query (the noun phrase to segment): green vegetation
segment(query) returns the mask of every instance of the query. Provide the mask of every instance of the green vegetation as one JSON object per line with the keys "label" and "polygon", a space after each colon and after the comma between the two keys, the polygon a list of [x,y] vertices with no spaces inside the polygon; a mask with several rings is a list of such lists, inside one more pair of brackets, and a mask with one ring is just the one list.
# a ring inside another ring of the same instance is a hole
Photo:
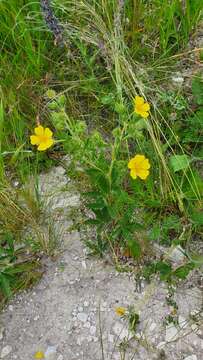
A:
{"label": "green vegetation", "polygon": [[[178,60],[183,59],[188,66],[192,66],[188,44],[202,19],[202,0],[158,0],[146,1],[142,0],[110,1],[81,0],[76,6],[70,1],[53,1],[52,8],[62,25],[64,42],[59,44],[56,34],[52,34],[44,20],[39,1],[1,0],[0,5],[1,34],[0,39],[1,58],[0,149],[0,197],[3,205],[0,209],[1,232],[0,237],[0,298],[7,298],[16,290],[33,283],[39,274],[36,260],[40,250],[50,253],[48,243],[44,241],[36,222],[36,217],[42,211],[34,193],[23,197],[12,184],[16,178],[23,185],[29,176],[45,170],[54,164],[65,154],[71,156],[70,174],[83,189],[85,202],[92,215],[85,224],[95,226],[97,231],[96,239],[86,242],[91,253],[101,256],[110,251],[117,265],[122,255],[131,258],[136,264],[144,264],[147,278],[158,272],[161,278],[170,281],[174,278],[184,278],[190,270],[200,265],[203,261],[191,249],[191,243],[201,241],[203,224],[202,209],[203,183],[201,171],[203,132],[203,78],[197,69],[187,88],[173,85],[171,79],[179,69]],[[182,245],[188,260],[183,266],[173,270],[168,259],[155,261],[149,268],[147,261],[151,253],[152,245],[155,241],[164,246]],[[38,152],[30,143],[30,136],[39,122],[42,126],[51,128],[56,141],[54,147]],[[127,164],[138,155],[143,155],[152,166],[143,173],[131,176]],[[133,101],[138,95],[151,107],[148,118],[134,109]],[[24,226],[29,217],[29,224],[38,236],[30,240],[23,237]],[[200,48],[193,53],[201,55]],[[24,257],[29,248],[30,255]]]}

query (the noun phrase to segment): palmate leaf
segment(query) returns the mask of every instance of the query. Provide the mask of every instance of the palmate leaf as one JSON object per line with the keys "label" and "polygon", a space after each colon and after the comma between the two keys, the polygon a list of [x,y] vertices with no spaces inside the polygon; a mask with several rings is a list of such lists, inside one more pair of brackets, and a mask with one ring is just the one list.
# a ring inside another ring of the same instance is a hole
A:
{"label": "palmate leaf", "polygon": [[96,169],[90,168],[92,169],[87,169],[86,172],[90,178],[92,184],[98,188],[101,192],[101,193],[106,194],[110,191],[110,185],[108,180],[106,176],[100,171]]}
{"label": "palmate leaf", "polygon": [[185,154],[183,155],[172,155],[169,160],[170,165],[174,172],[177,172],[181,170],[186,170],[189,166],[190,162],[190,158],[186,155]]}

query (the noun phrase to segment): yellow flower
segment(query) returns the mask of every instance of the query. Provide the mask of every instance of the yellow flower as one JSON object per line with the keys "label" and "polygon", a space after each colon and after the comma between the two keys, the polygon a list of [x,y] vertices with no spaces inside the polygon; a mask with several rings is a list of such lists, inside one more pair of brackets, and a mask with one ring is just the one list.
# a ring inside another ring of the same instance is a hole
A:
{"label": "yellow flower", "polygon": [[123,307],[118,307],[115,309],[115,313],[119,316],[123,316],[126,312],[126,309]]}
{"label": "yellow flower", "polygon": [[146,118],[150,115],[149,114],[150,107],[149,103],[145,102],[144,103],[144,98],[139,96],[136,96],[134,100],[134,112],[137,114],[141,115],[141,117]]}
{"label": "yellow flower", "polygon": [[150,165],[149,160],[143,155],[139,155],[139,154],[137,155],[129,161],[128,166],[128,167],[130,170],[130,174],[133,179],[135,179],[138,177],[139,177],[143,180],[144,180],[148,177],[149,173]]}
{"label": "yellow flower", "polygon": [[37,359],[45,359],[45,356],[43,352],[39,351],[35,353],[34,358]]}
{"label": "yellow flower", "polygon": [[37,150],[42,151],[46,150],[54,144],[54,141],[52,137],[53,135],[52,131],[48,128],[44,128],[44,127],[40,125],[34,129],[34,131],[35,135],[31,135],[30,138],[31,143],[32,145],[36,145],[38,146]]}

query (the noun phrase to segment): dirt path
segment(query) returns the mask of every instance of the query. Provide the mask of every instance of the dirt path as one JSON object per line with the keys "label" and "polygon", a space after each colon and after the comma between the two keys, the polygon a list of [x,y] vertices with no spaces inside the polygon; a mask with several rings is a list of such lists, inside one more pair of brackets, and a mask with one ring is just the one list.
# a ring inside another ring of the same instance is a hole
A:
{"label": "dirt path", "polygon": [[[56,235],[62,239],[64,250],[63,254],[54,262],[46,259],[46,272],[39,284],[32,290],[18,295],[7,307],[1,315],[0,324],[0,358],[8,360],[33,360],[36,352],[41,350],[45,355],[45,359],[54,360],[102,360],[102,346],[104,354],[104,359],[127,360],[133,359],[140,360],[166,359],[171,360],[200,360],[203,352],[203,329],[201,330],[201,316],[202,294],[193,278],[181,285],[179,289],[174,289],[174,299],[178,307],[177,314],[177,324],[166,325],[163,320],[171,313],[172,307],[167,300],[169,296],[167,286],[156,281],[151,284],[142,283],[141,290],[137,291],[135,278],[127,273],[118,273],[115,269],[101,260],[89,259],[82,241],[83,234],[76,231],[70,232],[70,228],[80,206],[80,196],[73,188],[62,167],[57,167],[46,174],[40,176],[40,189],[43,199],[48,205],[51,216],[54,220]],[[128,330],[128,322],[115,314],[115,307],[133,305],[140,316],[140,322],[136,331],[136,338],[132,339],[132,335]]]}

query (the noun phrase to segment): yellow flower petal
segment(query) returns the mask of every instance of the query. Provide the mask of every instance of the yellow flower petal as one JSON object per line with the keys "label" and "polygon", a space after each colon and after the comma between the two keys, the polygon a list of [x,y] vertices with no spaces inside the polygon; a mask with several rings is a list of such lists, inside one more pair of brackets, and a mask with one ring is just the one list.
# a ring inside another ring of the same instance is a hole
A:
{"label": "yellow flower petal", "polygon": [[53,132],[48,128],[45,128],[44,133],[44,135],[48,137],[52,137],[53,136]]}
{"label": "yellow flower petal", "polygon": [[30,141],[32,145],[39,145],[40,139],[39,141],[39,137],[35,135],[31,135],[30,137]]}
{"label": "yellow flower petal", "polygon": [[39,351],[35,353],[34,358],[37,359],[45,359],[45,354],[43,352]]}
{"label": "yellow flower petal", "polygon": [[144,103],[142,107],[142,109],[144,112],[148,112],[150,110],[150,106],[149,103]]}
{"label": "yellow flower petal", "polygon": [[44,136],[44,127],[40,125],[34,129],[35,134],[38,136]]}
{"label": "yellow flower petal", "polygon": [[147,118],[149,115],[149,113],[147,112],[141,112],[140,114],[143,118]]}
{"label": "yellow flower petal", "polygon": [[139,96],[135,96],[135,106],[140,106],[144,104],[144,98]]}
{"label": "yellow flower petal", "polygon": [[134,161],[137,163],[135,164],[139,164],[145,160],[145,156],[143,155],[138,154],[134,157]]}
{"label": "yellow flower petal", "polygon": [[54,143],[54,140],[52,139],[47,139],[47,140],[41,143],[40,144],[37,149],[39,151],[44,151],[51,147]]}
{"label": "yellow flower petal", "polygon": [[133,169],[130,171],[130,176],[134,179],[138,178],[137,177],[137,171]]}
{"label": "yellow flower petal", "polygon": [[135,160],[133,157],[128,163],[128,168],[130,169],[134,168]]}
{"label": "yellow flower petal", "polygon": [[115,310],[116,314],[120,316],[122,316],[126,313],[126,309],[123,307],[117,307]]}
{"label": "yellow flower petal", "polygon": [[145,159],[142,163],[142,168],[147,170],[150,169],[151,166],[148,159]]}
{"label": "yellow flower petal", "polygon": [[136,113],[142,117],[145,118],[147,118],[149,115],[148,111],[150,110],[150,104],[146,102],[144,102],[144,98],[139,96],[136,96],[134,100],[134,109],[135,113]]}
{"label": "yellow flower petal", "polygon": [[128,168],[130,169],[130,176],[134,179],[136,179],[138,177],[144,180],[148,177],[149,173],[150,165],[149,161],[144,155],[138,154],[135,157],[130,160],[128,164]]}
{"label": "yellow flower petal", "polygon": [[149,171],[147,170],[141,169],[137,171],[137,176],[141,178],[143,180],[144,180],[148,177],[149,173]]}

